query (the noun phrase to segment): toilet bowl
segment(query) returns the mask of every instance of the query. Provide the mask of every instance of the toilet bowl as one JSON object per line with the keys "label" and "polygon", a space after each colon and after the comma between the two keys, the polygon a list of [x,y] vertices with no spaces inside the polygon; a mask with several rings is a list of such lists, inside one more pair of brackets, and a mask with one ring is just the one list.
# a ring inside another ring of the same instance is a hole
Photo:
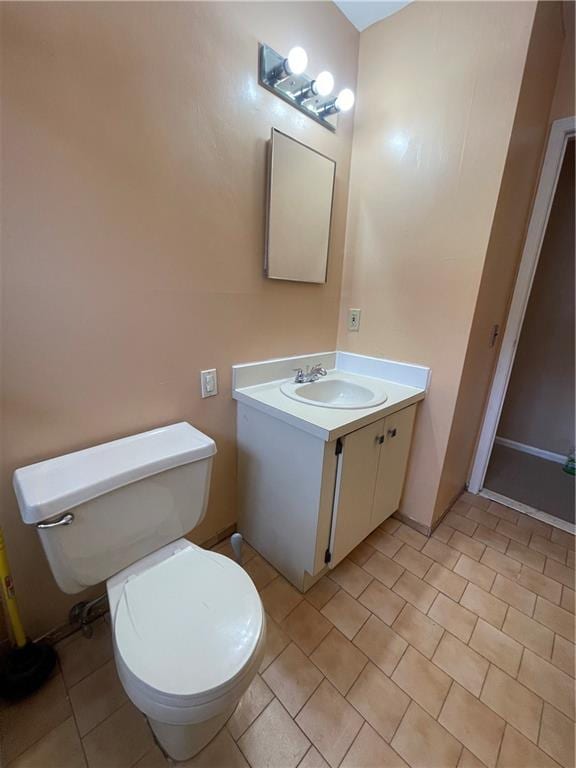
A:
{"label": "toilet bowl", "polygon": [[182,537],[197,526],[205,517],[215,442],[184,421],[15,470],[14,485],[23,522],[36,526],[54,576],[62,590],[72,594],[105,580],[112,619],[114,655],[120,680],[129,698],[147,718],[161,747],[175,760],[187,760],[204,747],[221,729],[257,673],[265,649],[265,615],[258,592],[247,573],[232,560],[194,545]]}
{"label": "toilet bowl", "polygon": [[226,722],[257,672],[264,652],[265,616],[259,596],[250,578],[240,566],[222,555],[204,550],[181,538],[107,580],[107,587],[112,619],[114,652],[118,673],[126,693],[138,709],[145,714],[160,744],[176,760],[187,759],[204,747]]}

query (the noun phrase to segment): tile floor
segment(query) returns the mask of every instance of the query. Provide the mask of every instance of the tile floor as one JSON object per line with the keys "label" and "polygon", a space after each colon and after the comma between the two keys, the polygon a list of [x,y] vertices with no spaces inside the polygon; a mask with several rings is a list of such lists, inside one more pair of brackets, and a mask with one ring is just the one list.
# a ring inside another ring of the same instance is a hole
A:
{"label": "tile floor", "polygon": [[[574,768],[574,537],[501,506],[464,494],[430,539],[390,518],[341,564],[303,597],[247,546],[245,566],[257,585],[269,617],[266,654],[259,673],[226,727],[206,749],[186,765],[205,768],[368,768],[372,767],[457,768]],[[92,641],[76,635],[59,646],[60,668],[38,694],[22,703],[2,709],[3,764],[12,768],[160,768],[169,764],[155,744],[144,718],[128,701],[116,677],[108,622],[99,622]]]}

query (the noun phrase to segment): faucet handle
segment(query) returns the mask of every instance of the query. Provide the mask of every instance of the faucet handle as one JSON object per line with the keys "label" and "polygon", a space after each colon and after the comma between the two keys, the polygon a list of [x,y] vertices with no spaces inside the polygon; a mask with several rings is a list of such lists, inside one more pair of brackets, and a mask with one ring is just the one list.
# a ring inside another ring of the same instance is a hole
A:
{"label": "faucet handle", "polygon": [[295,368],[291,369],[296,373],[295,379],[295,383],[303,383],[304,381],[304,373],[303,369],[299,367],[300,368]]}

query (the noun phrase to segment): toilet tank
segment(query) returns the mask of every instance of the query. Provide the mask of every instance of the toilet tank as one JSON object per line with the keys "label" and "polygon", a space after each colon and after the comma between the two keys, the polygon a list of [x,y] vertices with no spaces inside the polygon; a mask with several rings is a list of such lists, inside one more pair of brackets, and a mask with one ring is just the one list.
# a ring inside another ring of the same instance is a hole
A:
{"label": "toilet tank", "polygon": [[212,463],[216,450],[214,441],[187,423],[183,422],[134,435],[18,469],[14,472],[14,487],[23,521],[36,527],[55,579],[64,592],[75,593],[102,581],[195,528],[206,514]]}

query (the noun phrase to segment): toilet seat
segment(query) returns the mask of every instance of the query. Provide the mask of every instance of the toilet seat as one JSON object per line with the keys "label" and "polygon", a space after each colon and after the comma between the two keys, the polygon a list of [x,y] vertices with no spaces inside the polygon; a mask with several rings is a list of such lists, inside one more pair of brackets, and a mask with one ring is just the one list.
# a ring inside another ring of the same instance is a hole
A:
{"label": "toilet seat", "polygon": [[140,699],[144,699],[154,708],[170,709],[195,708],[225,698],[242,686],[262,654],[265,623],[263,608],[256,588],[244,570],[228,558],[202,549],[184,540],[179,540],[142,560],[111,579],[108,584],[113,610],[115,653],[123,682]]}

